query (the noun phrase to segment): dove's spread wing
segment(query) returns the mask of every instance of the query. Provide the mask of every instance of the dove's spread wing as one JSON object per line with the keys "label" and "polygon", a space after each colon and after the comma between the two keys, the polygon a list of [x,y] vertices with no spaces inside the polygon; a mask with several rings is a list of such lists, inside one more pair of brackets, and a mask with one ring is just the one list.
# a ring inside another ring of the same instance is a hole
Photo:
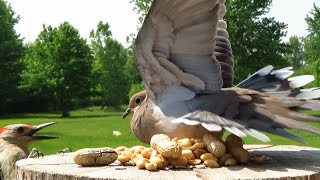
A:
{"label": "dove's spread wing", "polygon": [[[299,99],[286,97],[270,97],[270,90],[286,96],[285,92],[303,86],[311,80],[309,76],[287,79],[292,73],[289,68],[271,72],[273,67],[267,66],[237,86],[249,89],[235,88],[227,89],[220,89],[224,87],[231,87],[233,79],[233,71],[232,52],[226,29],[226,24],[222,19],[225,13],[224,0],[154,0],[150,10],[136,39],[135,50],[136,65],[145,83],[148,96],[155,104],[153,114],[162,120],[166,120],[176,123],[183,123],[189,125],[200,125],[210,131],[219,131],[225,129],[241,137],[249,135],[266,142],[270,139],[260,131],[268,132],[296,140],[301,142],[301,139],[287,132],[284,128],[291,128],[320,134],[320,130],[311,126],[304,124],[298,121],[314,120],[319,123],[320,119],[291,111],[289,108],[300,107],[305,104],[305,99],[320,97],[319,91],[301,92]],[[267,92],[261,93],[250,89]]]}
{"label": "dove's spread wing", "polygon": [[[225,7],[222,1],[214,0],[154,0],[150,10],[137,37],[135,47],[135,53],[136,65],[145,83],[148,96],[155,102],[159,102],[163,95],[169,91],[178,87],[185,87],[189,89],[177,88],[187,94],[193,94],[187,90],[194,92],[213,93],[221,90],[223,84],[223,80],[222,76],[232,81],[232,77],[230,77],[230,66],[232,71],[232,60],[227,59],[232,56],[230,46],[228,46],[228,33],[222,28],[226,28],[225,23],[219,21],[225,13]],[[220,63],[225,66],[221,71]],[[214,55],[220,55],[219,61]],[[215,48],[216,40],[219,42]],[[194,95],[190,95],[189,99],[194,97]],[[222,3],[221,7],[218,3]],[[220,30],[217,30],[218,25]]]}

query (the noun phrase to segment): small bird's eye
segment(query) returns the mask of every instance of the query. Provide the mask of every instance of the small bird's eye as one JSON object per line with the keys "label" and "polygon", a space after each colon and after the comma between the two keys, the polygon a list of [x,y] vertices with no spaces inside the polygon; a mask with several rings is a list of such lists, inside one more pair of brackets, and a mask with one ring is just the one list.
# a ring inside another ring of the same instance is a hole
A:
{"label": "small bird's eye", "polygon": [[141,100],[138,96],[136,99],[135,97],[135,102],[136,104],[140,104]]}
{"label": "small bird's eye", "polygon": [[24,132],[24,128],[22,127],[18,127],[16,130],[16,132],[20,134]]}

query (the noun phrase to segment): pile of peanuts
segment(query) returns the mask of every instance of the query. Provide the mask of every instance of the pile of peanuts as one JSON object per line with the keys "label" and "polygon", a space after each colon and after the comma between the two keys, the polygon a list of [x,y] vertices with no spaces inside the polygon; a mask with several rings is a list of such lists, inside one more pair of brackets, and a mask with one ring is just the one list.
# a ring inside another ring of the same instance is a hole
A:
{"label": "pile of peanuts", "polygon": [[250,154],[247,150],[243,148],[243,143],[242,139],[232,134],[228,136],[224,142],[220,139],[216,138],[210,134],[205,135],[202,139],[188,139],[190,138],[181,139],[175,138],[170,140],[169,136],[162,134],[157,134],[152,137],[150,143],[151,147],[150,148],[142,146],[136,146],[129,148],[122,146],[115,149],[118,155],[118,161],[124,166],[136,166],[140,169],[146,169],[150,171],[161,169],[184,168],[203,168],[207,167],[212,168],[217,168],[221,166],[233,166],[239,164],[246,164],[251,160],[258,164],[262,164],[269,159],[265,156],[250,156]]}

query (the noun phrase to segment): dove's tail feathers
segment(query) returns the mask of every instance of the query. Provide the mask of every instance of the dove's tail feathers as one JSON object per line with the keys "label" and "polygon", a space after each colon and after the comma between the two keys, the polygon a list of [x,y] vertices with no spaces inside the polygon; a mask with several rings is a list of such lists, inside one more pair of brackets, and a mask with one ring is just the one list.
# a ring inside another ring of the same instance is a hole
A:
{"label": "dove's tail feathers", "polygon": [[304,92],[298,89],[315,80],[312,75],[303,75],[289,78],[294,72],[291,67],[287,67],[279,70],[272,71],[273,67],[270,65],[261,69],[237,85],[237,87],[250,89],[255,90],[262,92],[266,92],[274,95],[283,96],[298,97],[302,99],[307,99],[314,98],[314,94],[319,95],[315,97],[319,97],[320,92],[316,93],[312,90]]}
{"label": "dove's tail feathers", "polygon": [[213,113],[205,111],[197,111],[188,114],[180,118],[170,121],[173,123],[183,123],[189,125],[200,125],[209,131],[214,132],[218,132],[224,129],[237,136],[242,137],[250,136],[258,140],[265,142],[270,142],[270,138],[262,132],[265,132],[281,136],[304,144],[304,140],[297,136],[285,130],[288,129],[299,130],[311,133],[320,134],[320,129],[304,123],[298,121],[311,121],[320,122],[320,118],[315,117],[302,114],[294,112],[285,116],[277,115],[270,112],[266,110],[262,110],[258,107],[259,111],[255,111],[257,119],[246,119],[248,120],[230,119],[219,116]]}
{"label": "dove's tail feathers", "polygon": [[276,118],[273,120],[277,123],[281,124],[282,127],[286,128],[299,130],[304,131],[311,133],[320,134],[320,129],[312,126],[310,125],[305,124],[293,119],[288,118],[283,116],[275,115]]}
{"label": "dove's tail feathers", "polygon": [[245,137],[248,135],[253,137],[259,140],[264,142],[268,142],[270,141],[269,137],[264,134],[258,130],[251,128],[248,127],[243,124],[243,122],[235,120],[230,120],[226,118],[222,117],[210,112],[206,111],[196,111],[191,113],[190,113],[180,118],[175,119],[170,122],[175,123],[183,123],[187,125],[199,125],[199,124],[209,131],[214,132],[218,132],[224,129],[240,137]]}
{"label": "dove's tail feathers", "polygon": [[299,106],[299,109],[304,110],[319,111],[320,111],[320,101],[318,100],[306,100],[306,101],[303,105]]}
{"label": "dove's tail feathers", "polygon": [[[313,116],[305,114],[292,110],[288,109],[287,107],[295,106],[295,102],[291,104],[293,105],[289,105],[290,99],[294,100],[297,98],[283,98],[288,100],[287,105],[284,105],[284,101],[277,99],[275,103],[274,98],[261,98],[265,101],[255,101],[253,106],[243,105],[243,109],[247,111],[244,112],[249,112],[250,116],[249,119],[245,118],[242,118],[241,123],[248,127],[256,129],[262,131],[282,136],[299,142],[303,142],[302,139],[286,131],[285,129],[290,129],[303,131],[311,133],[320,134],[320,129],[311,125],[303,123],[306,122],[315,122],[320,123],[320,118]],[[247,117],[247,114],[241,114],[242,117]],[[299,100],[302,102],[305,100]]]}
{"label": "dove's tail feathers", "polygon": [[311,122],[319,122],[320,124],[320,117],[313,116],[297,112],[293,111],[292,111],[287,114],[286,115],[287,117],[298,121]]}
{"label": "dove's tail feathers", "polygon": [[268,93],[268,94],[280,97],[294,97],[298,99],[306,99],[304,100],[319,98],[320,96],[320,88],[318,87],[314,88],[304,89],[287,90],[285,91],[269,92]]}
{"label": "dove's tail feathers", "polygon": [[318,100],[311,100],[313,99],[320,98],[320,89],[318,88],[312,88],[310,89],[304,89],[300,91],[300,90],[294,93],[287,93],[287,94],[283,92],[269,93],[269,94],[277,97],[281,105],[285,107],[289,108],[293,110],[303,110],[316,111],[320,111],[320,101]]}
{"label": "dove's tail feathers", "polygon": [[281,128],[273,128],[275,129],[270,129],[268,132],[272,134],[273,134],[287,138],[301,143],[305,143],[305,141],[301,138],[293,134],[292,134]]}
{"label": "dove's tail feathers", "polygon": [[[320,129],[304,123],[302,123],[296,120],[285,117],[279,116],[276,115],[276,118],[274,119],[275,123],[278,123],[279,125],[278,127],[270,128],[268,128],[266,132],[281,136],[294,140],[301,143],[305,143],[304,140],[297,136],[285,130],[284,128],[289,129],[298,130],[316,134],[320,134]],[[318,117],[317,121],[320,122],[320,120]]]}

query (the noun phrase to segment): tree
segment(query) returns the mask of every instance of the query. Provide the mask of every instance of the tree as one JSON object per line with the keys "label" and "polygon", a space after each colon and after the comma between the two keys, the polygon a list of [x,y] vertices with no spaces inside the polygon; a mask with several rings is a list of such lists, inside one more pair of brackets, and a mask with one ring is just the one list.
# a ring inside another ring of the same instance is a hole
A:
{"label": "tree", "polygon": [[319,87],[320,85],[320,45],[319,47],[320,41],[320,8],[318,7],[314,4],[314,6],[309,15],[308,14],[305,20],[306,20],[308,27],[308,34],[305,39],[304,42],[305,55],[306,67],[298,71],[296,74],[310,74],[314,76],[315,77],[315,81],[314,81],[307,86],[310,87]]}
{"label": "tree", "polygon": [[320,60],[320,8],[318,7],[314,4],[314,6],[309,15],[305,19],[308,25],[308,30],[309,34],[306,36],[305,41],[305,51],[307,62],[311,64],[312,63],[315,61]]}
{"label": "tree", "polygon": [[62,112],[62,117],[68,117],[73,104],[74,100],[81,98],[88,97],[90,93],[91,80],[92,60],[91,52],[89,47],[84,39],[80,37],[79,32],[73,26],[66,22],[64,22],[57,28],[47,27],[44,25],[42,31],[37,38],[34,43],[30,44],[26,55],[23,60],[26,69],[21,73],[22,80],[21,88],[27,89],[36,94],[44,94],[53,100]]}
{"label": "tree", "polygon": [[11,101],[17,96],[18,92],[16,87],[19,81],[19,74],[21,70],[21,65],[19,62],[19,60],[22,56],[24,52],[23,44],[21,39],[14,29],[14,25],[18,23],[19,16],[15,16],[15,12],[12,10],[11,6],[7,4],[4,0],[0,0],[0,114],[6,113],[6,104]]}
{"label": "tree", "polygon": [[[285,43],[281,42],[281,38],[285,36],[284,30],[287,26],[283,23],[279,23],[273,18],[265,17],[269,10],[272,0],[229,0],[226,2],[227,12],[225,19],[228,25],[228,31],[230,35],[230,39],[232,46],[235,64],[234,71],[235,69],[235,83],[236,83],[244,79],[249,75],[264,66],[271,64],[278,68],[288,65],[288,62],[281,56],[288,51],[288,49]],[[130,0],[135,5],[135,9],[140,15],[140,20],[142,21],[149,10],[152,0]]]}
{"label": "tree", "polygon": [[285,36],[284,30],[287,26],[283,23],[279,23],[273,18],[265,17],[273,0],[230,0],[226,2],[227,12],[225,19],[228,25],[228,31],[230,35],[230,39],[232,46],[235,64],[235,82],[238,82],[244,79],[252,73],[265,66],[270,64],[278,68],[288,65],[288,62],[281,56],[286,53],[288,49],[285,43],[281,42],[281,38]]}
{"label": "tree", "polygon": [[291,64],[294,70],[299,69],[305,64],[304,55],[304,46],[302,42],[303,40],[303,38],[300,38],[296,36],[291,36],[293,37],[290,37],[288,45],[289,45],[289,51],[290,51],[287,55],[288,60]]}
{"label": "tree", "polygon": [[119,105],[127,100],[127,95],[130,88],[130,82],[128,76],[125,72],[126,64],[130,56],[130,52],[125,48],[116,40],[112,38],[112,34],[109,28],[108,23],[99,22],[96,30],[92,30],[90,34],[91,40],[91,46],[94,56],[94,74],[96,82],[96,91],[100,97],[102,104],[102,108],[108,105],[115,106]]}
{"label": "tree", "polygon": [[130,0],[130,3],[134,3],[135,7],[134,5],[134,10],[140,15],[139,18],[140,23],[142,23],[144,20],[151,6],[152,0]]}

